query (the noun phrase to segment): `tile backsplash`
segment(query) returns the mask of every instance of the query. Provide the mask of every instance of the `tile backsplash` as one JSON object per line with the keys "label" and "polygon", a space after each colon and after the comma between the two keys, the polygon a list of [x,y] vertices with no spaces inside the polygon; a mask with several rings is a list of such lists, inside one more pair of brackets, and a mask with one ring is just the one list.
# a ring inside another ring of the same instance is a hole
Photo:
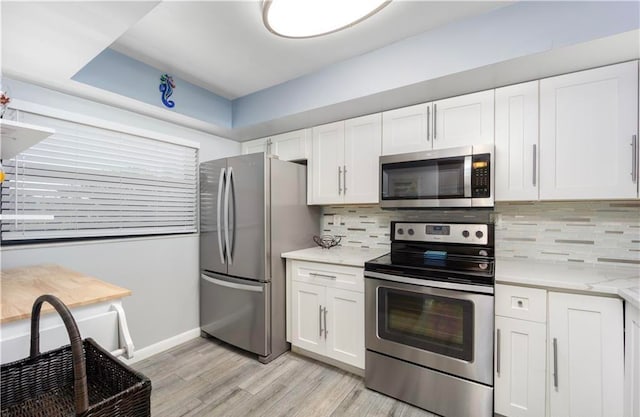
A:
{"label": "tile backsplash", "polygon": [[640,265],[640,201],[574,201],[562,202],[497,203],[494,211],[478,210],[382,210],[378,205],[348,206],[323,206],[322,233],[342,236],[341,245],[360,247],[390,247],[389,225],[392,220],[417,221],[444,221],[495,222],[497,256],[502,257],[522,258],[568,262],[595,263],[611,265]]}

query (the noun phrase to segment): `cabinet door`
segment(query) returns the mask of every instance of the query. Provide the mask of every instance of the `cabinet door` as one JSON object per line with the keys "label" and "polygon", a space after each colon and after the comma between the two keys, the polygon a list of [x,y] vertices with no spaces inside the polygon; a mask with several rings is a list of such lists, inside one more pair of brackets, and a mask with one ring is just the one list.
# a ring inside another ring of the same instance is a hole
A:
{"label": "cabinet door", "polygon": [[495,395],[495,412],[508,417],[542,417],[545,413],[545,401],[546,375],[545,371],[546,355],[546,324],[498,316],[495,319],[496,335],[495,345],[496,349],[494,389]]}
{"label": "cabinet door", "polygon": [[431,122],[430,118],[431,112],[431,103],[424,103],[416,105],[387,111],[382,113],[383,121],[382,155],[386,155],[429,150],[432,148],[430,137]]}
{"label": "cabinet door", "polygon": [[436,149],[494,143],[494,90],[490,90],[441,100],[433,102],[434,126],[432,134],[433,142],[433,148]]}
{"label": "cabinet door", "polygon": [[640,310],[627,302],[625,308],[625,408],[624,413],[625,417],[640,417]]}
{"label": "cabinet door", "polygon": [[311,152],[311,129],[303,129],[295,131],[281,134],[271,137],[270,154],[277,155],[279,159],[287,161],[307,160]]}
{"label": "cabinet door", "polygon": [[381,114],[374,114],[345,121],[345,160],[343,170],[345,203],[370,203],[374,204],[379,202],[379,159],[381,148],[382,135],[381,130]]}
{"label": "cabinet door", "polygon": [[313,352],[321,354],[325,352],[323,333],[324,326],[323,322],[324,318],[321,311],[325,297],[325,287],[308,283],[292,281],[292,302],[291,311],[292,325],[291,344]]}
{"label": "cabinet door", "polygon": [[343,191],[344,185],[342,172],[344,164],[344,121],[314,127],[312,130],[312,157],[309,164],[309,171],[311,175],[308,200],[308,204],[324,204],[343,203],[344,199],[344,195]]}
{"label": "cabinet door", "polygon": [[496,188],[495,197],[496,201],[538,200],[538,81],[525,83],[501,88],[495,90],[495,144],[496,178],[495,182]]}
{"label": "cabinet door", "polygon": [[622,303],[621,299],[549,292],[549,380],[550,417],[622,417],[624,352],[623,347],[623,318]]}
{"label": "cabinet door", "polygon": [[364,294],[335,288],[326,288],[326,307],[327,311],[325,324],[327,328],[326,341],[326,355],[332,358],[364,370],[364,357],[365,353],[364,336]]}
{"label": "cabinet door", "polygon": [[242,143],[242,154],[247,154],[263,152],[267,152],[267,138],[261,138]]}
{"label": "cabinet door", "polygon": [[[632,166],[637,157],[637,146],[631,146],[638,129],[638,65],[636,61],[540,80],[540,199],[592,199],[635,198],[637,194],[637,174]],[[636,155],[632,155],[635,147]]]}

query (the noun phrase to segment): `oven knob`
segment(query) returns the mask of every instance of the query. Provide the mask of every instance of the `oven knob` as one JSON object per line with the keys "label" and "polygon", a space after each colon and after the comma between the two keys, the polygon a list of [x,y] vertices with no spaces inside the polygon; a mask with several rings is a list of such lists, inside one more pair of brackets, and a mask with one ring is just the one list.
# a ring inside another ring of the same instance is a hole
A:
{"label": "oven knob", "polygon": [[484,235],[482,231],[478,230],[475,234],[478,239],[479,237],[479,239],[483,237]]}
{"label": "oven knob", "polygon": [[468,238],[470,234],[468,230],[464,230],[462,233],[462,234],[464,238]]}
{"label": "oven knob", "polygon": [[408,229],[408,234],[412,236],[414,235],[414,230],[412,229]]}
{"label": "oven knob", "polygon": [[397,229],[397,233],[400,235],[404,234],[404,230],[402,228],[398,228],[400,229]]}

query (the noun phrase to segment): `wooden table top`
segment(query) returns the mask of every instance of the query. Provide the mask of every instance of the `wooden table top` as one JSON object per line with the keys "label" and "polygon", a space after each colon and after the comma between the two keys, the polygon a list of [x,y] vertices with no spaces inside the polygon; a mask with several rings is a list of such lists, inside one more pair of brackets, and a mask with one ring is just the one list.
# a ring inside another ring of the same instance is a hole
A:
{"label": "wooden table top", "polygon": [[[131,291],[123,288],[57,265],[38,265],[4,270],[0,272],[0,293],[1,315],[0,323],[5,323],[30,317],[33,304],[37,297],[44,294],[52,294],[59,298],[70,308],[92,304],[121,298],[131,295]],[[43,303],[42,314],[54,311],[48,303]]]}

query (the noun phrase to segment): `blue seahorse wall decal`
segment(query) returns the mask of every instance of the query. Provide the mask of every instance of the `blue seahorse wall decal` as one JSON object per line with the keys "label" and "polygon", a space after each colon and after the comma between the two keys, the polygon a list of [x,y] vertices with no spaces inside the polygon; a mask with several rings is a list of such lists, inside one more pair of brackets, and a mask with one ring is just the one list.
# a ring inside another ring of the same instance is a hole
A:
{"label": "blue seahorse wall decal", "polygon": [[171,108],[175,107],[175,102],[169,99],[173,93],[173,89],[175,88],[175,84],[172,76],[167,74],[163,74],[160,78],[160,82],[159,89],[162,94],[162,102],[166,107]]}

